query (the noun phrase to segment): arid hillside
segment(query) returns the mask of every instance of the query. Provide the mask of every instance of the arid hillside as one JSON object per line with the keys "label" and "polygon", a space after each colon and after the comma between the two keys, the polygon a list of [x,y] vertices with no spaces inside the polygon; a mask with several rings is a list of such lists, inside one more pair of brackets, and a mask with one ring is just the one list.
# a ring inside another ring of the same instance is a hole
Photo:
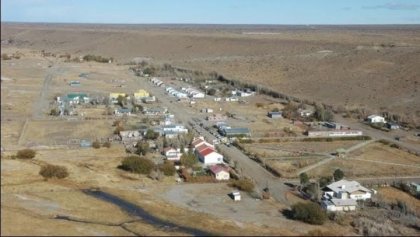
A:
{"label": "arid hillside", "polygon": [[412,121],[420,122],[420,95],[419,91],[420,75],[420,26],[290,26],[211,26],[117,25],[5,24],[1,25],[2,48],[9,47],[27,48],[58,53],[69,53],[73,56],[91,54],[117,58],[117,62],[123,63],[137,57],[150,58],[157,62],[167,62],[177,66],[206,71],[215,71],[229,78],[254,82],[277,90],[282,93],[305,99],[350,108],[365,108],[375,112],[386,111],[402,115]]}

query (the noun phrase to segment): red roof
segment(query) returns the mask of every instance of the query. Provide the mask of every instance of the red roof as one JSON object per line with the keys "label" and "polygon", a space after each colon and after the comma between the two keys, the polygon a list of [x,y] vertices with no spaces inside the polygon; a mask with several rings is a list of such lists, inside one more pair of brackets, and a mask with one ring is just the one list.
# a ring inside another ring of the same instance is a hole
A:
{"label": "red roof", "polygon": [[196,148],[197,151],[199,152],[203,150],[204,149],[209,148],[213,148],[211,147],[206,144],[203,144],[197,147]]}
{"label": "red roof", "polygon": [[210,167],[210,171],[214,174],[216,174],[222,171],[229,172],[228,168],[224,166],[220,165],[215,165]]}
{"label": "red roof", "polygon": [[206,148],[200,151],[199,152],[202,157],[204,157],[214,152],[215,152],[213,148],[209,147]]}

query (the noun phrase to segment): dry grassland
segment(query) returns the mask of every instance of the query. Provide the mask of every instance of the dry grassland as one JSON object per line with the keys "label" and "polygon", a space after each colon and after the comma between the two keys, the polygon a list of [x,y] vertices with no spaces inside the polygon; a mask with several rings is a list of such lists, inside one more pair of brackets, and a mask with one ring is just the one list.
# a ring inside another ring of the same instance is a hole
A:
{"label": "dry grassland", "polygon": [[[376,111],[385,110],[395,113],[408,113],[407,118],[418,120],[419,86],[417,82],[420,40],[418,26],[401,27],[318,27],[314,29],[305,28],[299,29],[284,27],[266,27],[255,29],[247,27],[227,27],[223,28],[205,27],[120,26],[40,25],[14,24],[2,24],[2,39],[14,39],[16,43],[8,47],[28,48],[36,50],[47,49],[52,52],[76,55],[93,54],[116,58],[120,62],[127,62],[136,57],[150,58],[157,62],[168,62],[177,66],[206,71],[216,71],[230,78],[257,83],[284,93],[306,99],[343,106],[350,108],[365,107]],[[269,32],[274,34],[261,34],[257,32]]]}
{"label": "dry grassland", "polygon": [[416,213],[417,217],[418,216],[420,215],[420,204],[419,200],[412,196],[398,189],[391,187],[385,187],[378,189],[378,198],[380,198],[384,201],[388,203],[393,203],[393,204],[397,203],[398,200],[401,201],[405,202],[408,208]]}
{"label": "dry grassland", "polygon": [[419,168],[419,174],[420,172],[420,166],[419,157],[415,155],[406,152],[380,143],[372,143],[365,147],[360,149],[359,151],[354,152],[354,154],[349,156],[349,159],[356,158],[354,159],[359,159],[371,161],[388,162],[398,164],[418,166]]}

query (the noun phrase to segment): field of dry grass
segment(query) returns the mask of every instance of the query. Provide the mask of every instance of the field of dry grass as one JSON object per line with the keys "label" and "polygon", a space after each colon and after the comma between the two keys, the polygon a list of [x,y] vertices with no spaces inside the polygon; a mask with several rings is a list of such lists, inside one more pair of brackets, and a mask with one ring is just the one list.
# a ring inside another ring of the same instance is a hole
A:
{"label": "field of dry grass", "polygon": [[372,161],[386,162],[398,164],[418,166],[420,169],[420,165],[418,156],[414,155],[398,149],[379,143],[372,143],[358,151],[354,152],[354,154],[349,156],[349,159],[359,159],[363,160]]}
{"label": "field of dry grass", "polygon": [[[318,27],[314,29],[297,29],[285,27],[269,27],[258,29],[243,27],[218,28],[210,27],[203,28],[195,27],[108,26],[90,26],[70,25],[64,26],[13,24],[2,24],[1,38],[16,40],[12,47],[27,48],[39,50],[45,49],[58,53],[66,52],[75,55],[92,54],[115,57],[119,62],[126,62],[136,57],[150,58],[157,62],[168,62],[178,66],[207,71],[216,71],[230,78],[253,82],[275,89],[284,93],[311,100],[354,108],[363,107],[378,111],[385,110],[396,113],[408,113],[407,118],[418,120],[418,101],[420,101],[417,82],[420,40],[417,26],[397,28],[387,27]],[[256,31],[276,33],[268,35],[251,33]]]}
{"label": "field of dry grass", "polygon": [[53,144],[66,145],[70,139],[89,139],[94,140],[109,137],[112,133],[112,120],[83,121],[72,121],[61,120],[57,121],[31,121],[29,122],[22,138],[22,144],[55,145]]}
{"label": "field of dry grass", "polygon": [[334,172],[334,170],[339,168],[343,170],[347,177],[375,177],[385,176],[418,175],[420,172],[420,167],[418,161],[418,157],[412,154],[378,143],[373,143],[353,153],[346,155],[346,158],[333,160],[308,172],[308,174],[317,177]]}

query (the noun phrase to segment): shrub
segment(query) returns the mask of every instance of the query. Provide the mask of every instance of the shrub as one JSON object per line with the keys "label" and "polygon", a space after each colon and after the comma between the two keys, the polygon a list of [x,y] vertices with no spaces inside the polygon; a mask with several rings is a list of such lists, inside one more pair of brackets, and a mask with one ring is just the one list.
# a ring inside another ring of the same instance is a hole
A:
{"label": "shrub", "polygon": [[160,166],[159,169],[160,170],[162,171],[165,176],[173,176],[175,174],[176,170],[173,163],[171,162],[166,162]]}
{"label": "shrub", "polygon": [[240,190],[247,192],[252,192],[254,189],[254,185],[252,181],[248,179],[241,179],[239,180],[232,180],[229,184],[229,186],[235,187],[239,189]]}
{"label": "shrub", "polygon": [[182,165],[188,167],[192,167],[197,163],[197,159],[193,153],[191,152],[187,153],[184,153],[181,157],[180,161]]}
{"label": "shrub", "polygon": [[214,96],[216,93],[216,89],[212,88],[208,90],[207,93],[209,95]]}
{"label": "shrub", "polygon": [[58,109],[53,108],[52,110],[51,108],[50,115],[52,116],[56,116],[60,115],[60,111],[56,110]]}
{"label": "shrub", "polygon": [[9,60],[12,58],[10,57],[5,53],[4,53],[1,55],[1,59],[4,60]]}
{"label": "shrub", "polygon": [[157,139],[159,137],[159,133],[152,130],[153,129],[148,129],[145,136],[146,139],[153,140]]}
{"label": "shrub", "polygon": [[336,169],[333,174],[334,180],[337,181],[338,181],[344,178],[344,172],[342,170],[338,169]]}
{"label": "shrub", "polygon": [[150,160],[146,158],[135,156],[129,156],[124,159],[119,167],[120,168],[124,170],[129,171],[134,173],[145,174],[150,174],[150,173],[155,166],[153,162]]}
{"label": "shrub", "polygon": [[256,103],[256,107],[259,108],[265,107],[264,106],[264,104],[262,103]]}
{"label": "shrub", "polygon": [[92,147],[96,149],[99,149],[101,147],[99,141],[95,141],[92,143]]}
{"label": "shrub", "polygon": [[304,185],[308,183],[309,183],[309,177],[305,172],[303,173],[302,173],[299,175],[300,181],[301,184]]}
{"label": "shrub", "polygon": [[36,153],[34,150],[30,149],[25,149],[18,151],[16,155],[17,158],[22,159],[31,159],[35,157]]}
{"label": "shrub", "polygon": [[321,225],[326,221],[327,217],[326,213],[325,212],[318,204],[312,202],[304,203],[300,202],[293,205],[291,214],[293,219],[300,220],[307,223],[312,224]]}
{"label": "shrub", "polygon": [[69,174],[66,167],[62,166],[52,165],[44,165],[46,166],[42,166],[40,171],[39,174],[45,178],[56,178],[61,179],[67,177]]}
{"label": "shrub", "polygon": [[137,148],[136,153],[140,155],[146,155],[149,151],[150,147],[149,149],[149,143],[145,141],[139,141],[136,145]]}
{"label": "shrub", "polygon": [[114,134],[119,135],[120,131],[124,131],[124,127],[123,127],[119,125],[118,124],[114,131]]}
{"label": "shrub", "polygon": [[330,176],[322,176],[324,177],[320,177],[319,180],[319,186],[322,188],[328,185],[332,182],[332,177]]}
{"label": "shrub", "polygon": [[102,144],[104,145],[101,146],[108,148],[112,147],[111,146],[111,143],[108,141]]}

